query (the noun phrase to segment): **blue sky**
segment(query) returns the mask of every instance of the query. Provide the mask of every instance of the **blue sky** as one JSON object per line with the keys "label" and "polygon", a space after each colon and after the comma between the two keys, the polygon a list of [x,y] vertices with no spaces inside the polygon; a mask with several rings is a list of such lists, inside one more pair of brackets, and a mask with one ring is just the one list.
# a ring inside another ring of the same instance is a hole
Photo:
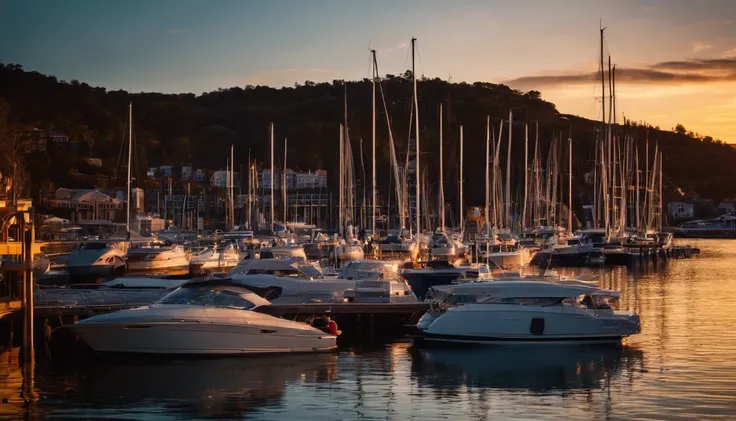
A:
{"label": "blue sky", "polygon": [[[246,84],[288,85],[306,80],[356,79],[370,76],[369,48],[377,48],[381,73],[398,73],[409,67],[408,42],[413,36],[418,38],[418,71],[431,77],[452,75],[453,80],[503,82],[521,77],[593,71],[597,70],[599,18],[603,18],[607,47],[619,67],[642,68],[661,62],[697,58],[736,57],[736,1],[724,0],[623,0],[613,1],[585,0],[450,1],[422,0],[367,1],[343,0],[214,0],[206,1],[184,0],[68,0],[64,1],[0,0],[0,62],[13,63],[67,80],[73,79],[118,90],[196,93]],[[721,84],[691,86],[681,83],[651,88],[646,81],[620,87],[621,110],[638,120],[650,120],[668,127],[679,122],[736,141],[736,128],[722,122],[736,115],[736,96],[726,94]],[[599,112],[594,82],[584,86],[532,81],[525,89],[538,89],[562,111],[593,117]],[[720,105],[720,120],[708,122],[710,107],[697,117],[673,107],[673,101],[705,97],[713,99],[702,106]]]}

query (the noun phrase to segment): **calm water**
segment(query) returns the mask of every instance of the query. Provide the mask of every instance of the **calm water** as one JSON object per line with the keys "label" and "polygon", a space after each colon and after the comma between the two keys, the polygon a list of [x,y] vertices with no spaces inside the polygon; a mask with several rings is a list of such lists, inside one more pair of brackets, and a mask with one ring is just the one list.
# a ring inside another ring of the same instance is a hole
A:
{"label": "calm water", "polygon": [[622,268],[602,273],[602,286],[622,290],[621,308],[634,309],[642,315],[642,333],[619,348],[540,347],[534,348],[489,348],[477,350],[415,350],[406,342],[370,349],[349,349],[333,354],[240,359],[137,361],[97,361],[61,367],[38,364],[36,378],[38,402],[25,409],[18,396],[21,379],[16,352],[0,355],[0,394],[9,401],[0,405],[0,418],[67,419],[142,419],[153,420],[210,419],[418,420],[553,419],[591,420],[608,419],[734,419],[736,415],[736,241],[690,241],[703,249],[702,255],[692,260],[672,261],[630,270]]}

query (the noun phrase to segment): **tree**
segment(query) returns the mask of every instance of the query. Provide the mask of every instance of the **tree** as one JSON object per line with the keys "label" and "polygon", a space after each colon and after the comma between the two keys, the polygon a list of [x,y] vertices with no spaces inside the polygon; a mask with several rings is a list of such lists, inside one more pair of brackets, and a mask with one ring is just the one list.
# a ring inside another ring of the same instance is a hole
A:
{"label": "tree", "polygon": [[18,132],[18,126],[12,119],[10,107],[5,100],[0,99],[0,171],[2,171],[2,182],[3,188],[10,199],[11,204],[15,204],[17,200],[22,194],[28,182],[24,164],[23,149],[23,138]]}

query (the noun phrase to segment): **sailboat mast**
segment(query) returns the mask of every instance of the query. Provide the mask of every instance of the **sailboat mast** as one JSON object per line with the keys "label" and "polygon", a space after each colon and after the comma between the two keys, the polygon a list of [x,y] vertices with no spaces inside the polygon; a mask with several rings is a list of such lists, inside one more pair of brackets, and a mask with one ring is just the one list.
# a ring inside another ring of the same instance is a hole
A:
{"label": "sailboat mast", "polygon": [[464,230],[464,219],[463,196],[463,158],[464,146],[463,131],[463,127],[461,124],[460,129],[460,167],[459,190],[459,214],[460,228],[462,233]]}
{"label": "sailboat mast", "polygon": [[270,165],[271,169],[270,186],[270,204],[271,210],[270,214],[271,224],[271,231],[273,232],[275,228],[275,214],[274,191],[275,184],[274,151],[274,125],[271,121],[270,128]]}
{"label": "sailboat mast", "polygon": [[512,134],[513,114],[511,109],[509,113],[508,132],[508,139],[507,160],[506,165],[505,200],[505,228],[511,228],[511,211],[510,188],[511,160],[512,138]]}
{"label": "sailboat mast", "polygon": [[[372,186],[371,207],[372,217],[371,234],[376,237],[376,88],[375,84],[377,76],[376,71],[376,67],[372,65]],[[376,60],[375,55],[377,51],[373,50],[371,52],[373,61],[375,64]]]}
{"label": "sailboat mast", "polygon": [[524,159],[524,186],[522,207],[521,222],[521,230],[523,234],[525,232],[526,224],[527,199],[528,197],[528,141],[528,125],[526,122],[524,127],[525,131]]}
{"label": "sailboat mast", "polygon": [[440,174],[439,173],[440,181],[439,179],[440,199],[440,227],[443,232],[445,228],[445,213],[444,190],[444,184],[443,180],[444,176],[443,163],[443,107],[441,102],[439,108],[439,122],[440,127],[439,140]]}
{"label": "sailboat mast", "polygon": [[490,236],[490,220],[489,216],[490,208],[490,170],[489,166],[490,146],[490,116],[487,116],[486,133],[486,146],[484,159],[485,161],[485,202],[484,217],[486,221],[486,232],[487,236]]}
{"label": "sailboat mast", "polygon": [[417,89],[417,83],[415,71],[415,56],[416,38],[412,38],[411,42],[412,52],[412,71],[413,91],[415,115],[415,148],[416,152],[415,161],[416,187],[416,198],[415,202],[416,210],[416,228],[417,236],[421,231],[421,220],[420,216],[421,212],[420,201],[420,179],[420,146],[419,123],[419,115]]}
{"label": "sailboat mast", "polygon": [[338,201],[339,205],[338,210],[338,231],[341,237],[343,234],[343,223],[344,211],[343,207],[344,173],[344,132],[343,125],[340,123],[339,146],[339,192]]}
{"label": "sailboat mast", "polygon": [[662,232],[663,224],[663,196],[662,198],[663,190],[663,157],[661,149],[659,155],[659,186],[658,215],[658,231]]}
{"label": "sailboat mast", "polygon": [[602,21],[601,19],[600,38],[600,59],[601,81],[601,91],[602,117],[602,121],[605,125],[605,82],[604,59],[604,32],[605,28],[602,27]]}
{"label": "sailboat mast", "polygon": [[573,179],[572,170],[572,161],[573,157],[572,146],[571,127],[569,128],[568,145],[568,219],[568,233],[571,233],[573,228],[572,215],[572,183]]}
{"label": "sailboat mast", "polygon": [[132,126],[132,101],[129,105],[129,118],[128,149],[127,181],[127,190],[126,194],[127,198],[127,202],[126,206],[127,210],[126,215],[126,225],[128,233],[130,233],[131,227],[130,221],[131,211],[131,175],[132,153],[132,135],[133,131]]}
{"label": "sailboat mast", "polygon": [[[288,195],[287,188],[288,190],[286,173],[287,165],[288,140],[286,137],[284,140],[284,153],[283,176],[282,175],[283,183],[283,223],[286,224],[288,219],[287,213],[288,211]],[[297,216],[295,213],[295,218]]]}
{"label": "sailboat mast", "polygon": [[250,230],[252,225],[251,222],[252,218],[251,215],[252,207],[251,209],[252,204],[252,200],[251,189],[252,182],[251,153],[249,148],[248,159],[248,192],[247,205],[248,207],[247,212],[246,223],[246,227]]}

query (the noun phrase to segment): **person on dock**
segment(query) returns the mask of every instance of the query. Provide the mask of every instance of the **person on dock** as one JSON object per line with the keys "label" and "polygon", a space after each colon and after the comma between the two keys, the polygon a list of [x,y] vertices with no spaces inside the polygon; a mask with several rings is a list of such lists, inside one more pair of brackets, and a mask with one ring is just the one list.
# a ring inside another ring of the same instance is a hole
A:
{"label": "person on dock", "polygon": [[311,326],[331,335],[340,335],[341,331],[340,331],[336,322],[332,320],[328,313],[323,315],[316,317],[312,319]]}

